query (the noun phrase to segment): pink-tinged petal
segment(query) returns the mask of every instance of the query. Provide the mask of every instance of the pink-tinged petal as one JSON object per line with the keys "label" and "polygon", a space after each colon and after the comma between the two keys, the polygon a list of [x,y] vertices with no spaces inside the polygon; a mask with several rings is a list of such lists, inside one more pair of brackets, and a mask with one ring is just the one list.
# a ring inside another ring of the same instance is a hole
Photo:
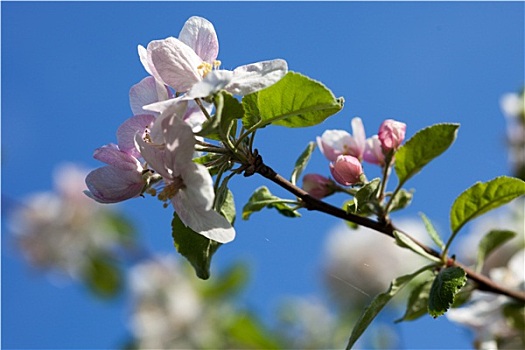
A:
{"label": "pink-tinged petal", "polygon": [[[188,101],[188,107],[183,117],[183,119],[192,129],[194,133],[199,132],[202,128],[202,124],[207,120],[199,105],[193,101]],[[210,116],[214,106],[212,103],[202,102],[205,109]]]}
{"label": "pink-tinged petal", "polygon": [[396,121],[391,119],[386,119],[381,125],[378,134],[379,139],[383,148],[383,150],[387,152],[393,150],[397,150],[403,141],[404,141],[406,129],[406,124],[401,122]]}
{"label": "pink-tinged petal", "polygon": [[151,60],[157,72],[165,84],[172,87],[178,92],[184,92],[189,90],[193,85],[201,80],[202,76],[199,68],[203,61],[190,47],[179,40],[172,37],[162,40],[158,40],[150,42],[147,49],[151,56]]}
{"label": "pink-tinged petal", "polygon": [[182,96],[180,97],[160,102],[145,107],[150,108],[160,113],[160,115],[153,124],[150,130],[150,136],[153,143],[157,144],[161,144],[165,143],[164,134],[164,129],[168,126],[164,124],[164,120],[169,119],[174,115],[175,115],[182,119],[186,112],[188,103]]}
{"label": "pink-tinged petal", "polygon": [[148,73],[161,83],[165,84],[155,68],[151,58],[151,52],[145,48],[141,45],[138,45],[138,50],[139,58],[143,66]]}
{"label": "pink-tinged petal", "polygon": [[280,59],[274,59],[276,60],[263,61],[234,68],[232,80],[225,89],[233,94],[239,95],[243,96],[263,89],[272,85],[280,80],[288,72],[287,61]]}
{"label": "pink-tinged petal", "polygon": [[352,130],[352,134],[354,142],[355,152],[357,154],[351,154],[360,159],[362,158],[365,147],[366,138],[364,126],[360,117],[354,117],[351,122]]}
{"label": "pink-tinged petal", "polygon": [[130,104],[133,115],[145,114],[147,110],[143,110],[143,106],[166,100],[172,96],[168,88],[164,84],[159,83],[154,77],[150,76],[143,79],[138,83],[132,86],[129,93]]}
{"label": "pink-tinged petal", "polygon": [[317,143],[320,150],[325,157],[330,161],[335,161],[339,155],[343,154],[347,154],[349,149],[352,145],[353,140],[351,135],[347,132],[343,130],[327,130],[320,136],[322,137],[317,137]]}
{"label": "pink-tinged petal", "polygon": [[109,144],[96,149],[94,152],[93,157],[98,160],[122,170],[131,171],[136,171],[139,173],[143,170],[141,165],[139,161],[133,156],[129,153],[123,152],[117,146],[113,144]]}
{"label": "pink-tinged petal", "polygon": [[185,96],[189,99],[202,98],[210,96],[218,92],[223,89],[226,89],[232,81],[234,74],[232,71],[222,70],[216,70],[209,72],[203,80],[195,84],[191,89]]}
{"label": "pink-tinged petal", "polygon": [[141,115],[136,115],[126,120],[117,130],[117,136],[118,146],[121,151],[128,153],[133,156],[137,158],[141,157],[135,144],[135,137],[136,135],[142,138],[144,138],[146,134],[146,129],[150,129],[152,125],[156,118],[152,115],[144,114],[139,114]]}
{"label": "pink-tinged petal", "polygon": [[335,183],[330,179],[318,174],[306,174],[303,178],[302,188],[315,198],[320,199],[327,197],[335,192]]}
{"label": "pink-tinged petal", "polygon": [[212,240],[222,243],[227,243],[231,241],[235,238],[235,230],[225,218],[213,210],[204,210],[201,208],[193,208],[189,197],[181,191],[172,199],[172,203],[179,217],[183,223],[194,231]]}
{"label": "pink-tinged petal", "polygon": [[194,164],[192,160],[195,150],[195,137],[191,128],[180,116],[174,114],[169,118],[164,119],[163,124],[164,137],[166,144],[166,163],[168,167],[174,171],[174,176],[179,176],[188,167]]}
{"label": "pink-tinged petal", "polygon": [[165,147],[162,145],[156,145],[145,142],[142,138],[137,135],[135,138],[136,145],[140,152],[143,158],[146,162],[149,168],[154,170],[163,177],[168,179],[172,177],[172,172],[166,168],[165,161]]}
{"label": "pink-tinged petal", "polygon": [[179,35],[179,40],[180,40],[194,50],[197,55],[204,61],[211,63],[216,59],[218,55],[219,47],[217,35],[213,26],[209,21],[201,17],[193,16],[187,20]]}
{"label": "pink-tinged petal", "polygon": [[140,171],[125,170],[112,166],[106,166],[94,170],[88,174],[85,181],[89,191],[83,192],[88,196],[101,203],[114,203],[135,197],[140,195],[145,184]]}
{"label": "pink-tinged petal", "polygon": [[374,135],[366,140],[364,153],[363,154],[363,160],[369,163],[379,165],[384,165],[384,161],[385,159],[381,145],[381,144],[377,135]]}

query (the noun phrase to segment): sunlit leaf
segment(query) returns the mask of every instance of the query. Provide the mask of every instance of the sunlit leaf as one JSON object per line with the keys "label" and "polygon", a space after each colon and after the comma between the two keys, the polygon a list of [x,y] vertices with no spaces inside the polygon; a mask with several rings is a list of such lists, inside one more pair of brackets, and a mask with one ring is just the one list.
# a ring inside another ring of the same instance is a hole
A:
{"label": "sunlit leaf", "polygon": [[457,131],[459,124],[448,124],[444,123],[430,126],[419,131],[402,146],[398,150],[395,155],[395,164],[394,166],[400,185],[416,174],[426,165],[432,160],[444,152],[452,144],[456,137]]}
{"label": "sunlit leaf", "polygon": [[467,222],[489,211],[507,203],[516,198],[525,194],[525,182],[521,179],[505,176],[501,176],[487,182],[478,182],[466,190],[458,196],[451,207],[450,218],[451,229],[453,234],[457,233]]}
{"label": "sunlit leaf", "polygon": [[407,306],[405,313],[402,318],[395,321],[396,323],[404,321],[410,321],[415,320],[423,316],[428,313],[428,302],[430,290],[432,284],[432,280],[428,280],[420,284],[413,288],[408,299]]}
{"label": "sunlit leaf", "polygon": [[429,218],[423,213],[419,213],[424,223],[426,230],[430,237],[438,247],[442,250],[444,249],[445,245],[442,240]]}
{"label": "sunlit leaf", "polygon": [[332,92],[321,83],[295,72],[289,72],[282,79],[273,85],[267,88],[245,96],[242,101],[245,113],[243,123],[246,128],[250,128],[256,126],[263,127],[269,124],[279,125],[289,127],[305,127],[315,125],[320,123],[330,116],[341,110],[343,106],[343,98],[335,98]]}
{"label": "sunlit leaf", "polygon": [[281,214],[288,217],[300,217],[300,214],[292,206],[288,205],[294,201],[279,198],[271,194],[267,187],[263,186],[255,191],[250,198],[244,207],[242,214],[242,218],[245,220],[249,219],[250,215],[255,212],[259,211],[266,207],[269,208],[274,208]]}
{"label": "sunlit leaf", "polygon": [[417,244],[409,237],[403,233],[399,231],[394,231],[393,233],[396,240],[396,244],[400,246],[411,250],[419,255],[424,257],[429,260],[439,263],[442,261],[437,257],[425,251],[422,247]]}

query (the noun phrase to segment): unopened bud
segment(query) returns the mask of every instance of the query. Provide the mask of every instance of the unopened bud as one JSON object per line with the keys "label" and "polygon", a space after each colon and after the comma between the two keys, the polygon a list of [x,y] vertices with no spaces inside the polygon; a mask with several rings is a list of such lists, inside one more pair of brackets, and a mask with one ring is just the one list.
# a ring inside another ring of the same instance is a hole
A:
{"label": "unopened bud", "polygon": [[330,164],[330,170],[332,175],[337,182],[346,186],[355,184],[359,182],[361,177],[363,173],[362,165],[358,159],[352,156],[345,155],[341,155],[337,157],[336,161]]}
{"label": "unopened bud", "polygon": [[406,128],[406,124],[401,122],[396,121],[391,119],[386,119],[381,125],[378,133],[378,137],[384,152],[387,153],[393,150],[397,150],[403,141],[404,141]]}
{"label": "unopened bud", "polygon": [[303,183],[302,188],[312,196],[317,199],[321,199],[330,195],[334,193],[335,191],[334,187],[335,183],[330,179],[318,174],[308,174],[303,177]]}

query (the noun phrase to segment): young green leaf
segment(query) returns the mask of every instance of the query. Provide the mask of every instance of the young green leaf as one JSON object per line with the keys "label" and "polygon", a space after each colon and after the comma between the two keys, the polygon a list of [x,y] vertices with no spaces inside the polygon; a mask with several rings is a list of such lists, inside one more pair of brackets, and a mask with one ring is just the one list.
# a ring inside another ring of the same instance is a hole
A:
{"label": "young green leaf", "polygon": [[343,106],[343,98],[337,99],[330,90],[321,83],[295,72],[288,72],[280,81],[267,88],[245,96],[242,100],[245,113],[242,124],[248,129],[256,126],[261,128],[269,124],[279,125],[289,127],[305,127],[319,124],[327,118],[341,110]]}
{"label": "young green leaf", "polygon": [[348,204],[346,208],[348,212],[356,213],[363,216],[367,216],[378,213],[376,209],[379,205],[377,197],[377,193],[379,189],[380,185],[380,178],[375,178],[366,184],[357,191],[353,199],[347,202]]}
{"label": "young green leaf", "polygon": [[105,298],[113,297],[121,290],[123,283],[121,272],[115,262],[109,254],[101,252],[98,252],[89,257],[88,264],[85,265],[83,272],[82,278],[92,292],[93,291],[97,296]]}
{"label": "young green leaf", "polygon": [[416,174],[427,164],[432,160],[441,154],[452,144],[456,137],[457,131],[459,124],[436,124],[419,131],[402,146],[398,150],[395,155],[395,169],[399,182],[399,187],[410,178]]}
{"label": "young green leaf", "polygon": [[372,301],[365,309],[359,319],[356,323],[353,329],[347,345],[346,349],[351,349],[352,347],[369,325],[386,304],[405,286],[417,276],[422,273],[434,267],[434,265],[428,265],[409,275],[400,276],[392,281],[388,290],[387,291],[376,296]]}
{"label": "young green leaf", "polygon": [[402,318],[395,321],[397,323],[404,321],[410,321],[415,320],[426,314],[427,314],[430,289],[432,284],[432,280],[428,280],[413,288],[408,299],[407,306],[405,313]]}
{"label": "young green leaf", "polygon": [[257,189],[252,195],[244,207],[242,214],[242,218],[245,220],[249,219],[250,215],[254,212],[259,211],[266,207],[269,208],[275,208],[281,214],[287,217],[300,217],[300,214],[291,206],[289,204],[297,202],[290,200],[282,199],[271,194],[267,187],[263,186]]}
{"label": "young green leaf", "polygon": [[309,143],[306,148],[299,157],[296,162],[295,165],[294,169],[291,175],[291,180],[290,178],[291,183],[295,185],[300,176],[306,167],[310,159],[311,155],[315,148],[316,147],[315,142],[309,142]]}
{"label": "young green leaf", "polygon": [[476,217],[511,201],[512,200],[525,194],[525,182],[521,179],[505,176],[501,176],[487,182],[478,182],[458,196],[451,207],[450,218],[451,229],[454,236],[468,221]]}
{"label": "young green leaf", "polygon": [[426,230],[430,237],[438,247],[442,250],[444,249],[445,245],[442,240],[441,238],[435,229],[431,221],[430,220],[424,213],[420,212],[419,214],[421,217],[424,223]]}
{"label": "young green leaf", "polygon": [[210,278],[210,266],[212,257],[221,244],[215,241],[209,239],[197,233],[182,223],[182,222],[175,212],[172,222],[172,236],[174,240],[174,244],[178,252],[186,258],[193,267],[198,277],[204,280]]}
{"label": "young green leaf", "polygon": [[509,240],[516,236],[515,232],[507,230],[490,230],[481,240],[479,244],[476,265],[476,272],[481,272],[485,259],[491,252]]}
{"label": "young green leaf", "polygon": [[402,209],[408,206],[411,202],[413,197],[413,193],[412,191],[408,191],[404,189],[400,189],[395,195],[391,202],[391,204],[389,208],[389,212],[391,212]]}
{"label": "young green leaf", "polygon": [[430,254],[424,250],[421,246],[417,245],[413,240],[403,233],[395,230],[393,233],[396,241],[396,244],[401,247],[409,249],[421,256],[422,256],[429,260],[439,263],[441,263],[441,259],[435,256]]}
{"label": "young green leaf", "polygon": [[235,136],[237,123],[236,120],[243,118],[244,114],[244,109],[240,101],[236,99],[233,95],[225,91],[221,91],[215,98],[222,98],[223,107],[221,120],[220,121],[220,126],[221,132],[224,137]]}
{"label": "young green leaf", "polygon": [[428,306],[428,311],[431,316],[435,318],[444,314],[453,304],[455,296],[466,283],[467,279],[465,271],[459,267],[454,266],[442,269],[433,281],[430,291]]}

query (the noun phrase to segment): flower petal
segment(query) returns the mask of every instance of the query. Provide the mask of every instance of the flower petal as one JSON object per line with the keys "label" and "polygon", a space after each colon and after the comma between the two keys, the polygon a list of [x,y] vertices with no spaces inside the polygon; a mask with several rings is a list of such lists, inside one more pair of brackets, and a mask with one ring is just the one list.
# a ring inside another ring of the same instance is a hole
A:
{"label": "flower petal", "polygon": [[112,166],[105,166],[94,170],[88,174],[85,181],[89,191],[83,192],[88,196],[100,203],[114,203],[135,197],[141,194],[144,184],[141,171],[125,170]]}
{"label": "flower petal", "polygon": [[150,128],[155,120],[155,116],[147,114],[139,114],[141,115],[136,115],[128,119],[122,124],[121,124],[117,130],[117,136],[118,146],[121,151],[129,154],[139,159],[141,156],[136,147],[135,142],[135,134],[144,139],[145,134],[145,130]]}
{"label": "flower petal", "polygon": [[281,59],[274,59],[276,60],[263,61],[234,68],[232,80],[225,89],[233,94],[239,95],[243,96],[263,89],[272,85],[281,79],[288,71],[287,62]]}
{"label": "flower petal", "polygon": [[149,43],[147,49],[151,56],[151,60],[158,74],[164,83],[172,87],[178,92],[183,92],[187,91],[196,83],[200,81],[202,77],[198,67],[202,64],[202,59],[187,45],[174,37],[170,37],[163,40],[156,40]]}
{"label": "flower petal", "polygon": [[149,167],[159,173],[162,177],[167,178],[171,178],[171,171],[168,170],[165,165],[165,147],[162,145],[156,145],[145,142],[139,135],[136,135],[135,138],[136,145],[145,161],[146,161]]}
{"label": "flower petal", "polygon": [[193,16],[187,20],[179,35],[179,40],[181,41],[193,49],[198,56],[204,61],[211,63],[217,59],[219,47],[217,35],[213,26],[209,21],[201,17]]}
{"label": "flower petal", "polygon": [[225,88],[231,83],[234,76],[234,74],[232,71],[222,70],[214,70],[207,74],[205,78],[201,81],[195,84],[191,89],[186,95],[186,99],[191,99],[202,98],[210,96]]}
{"label": "flower petal", "polygon": [[167,87],[159,82],[152,76],[148,76],[140,81],[140,82],[132,86],[129,93],[129,97],[131,109],[134,115],[143,114],[147,112],[142,107],[157,102],[166,100],[172,97],[172,95]]}
{"label": "flower petal", "polygon": [[119,149],[117,145],[113,144],[108,144],[96,149],[94,152],[93,157],[98,160],[122,170],[129,171],[136,171],[140,173],[142,171],[142,167],[139,161],[135,157],[130,154],[123,152]]}
{"label": "flower petal", "polygon": [[164,137],[166,144],[166,165],[174,171],[174,176],[179,176],[190,167],[194,165],[192,160],[195,150],[195,145],[196,141],[192,129],[180,116],[174,114],[169,118],[164,119],[162,129],[163,127]]}

